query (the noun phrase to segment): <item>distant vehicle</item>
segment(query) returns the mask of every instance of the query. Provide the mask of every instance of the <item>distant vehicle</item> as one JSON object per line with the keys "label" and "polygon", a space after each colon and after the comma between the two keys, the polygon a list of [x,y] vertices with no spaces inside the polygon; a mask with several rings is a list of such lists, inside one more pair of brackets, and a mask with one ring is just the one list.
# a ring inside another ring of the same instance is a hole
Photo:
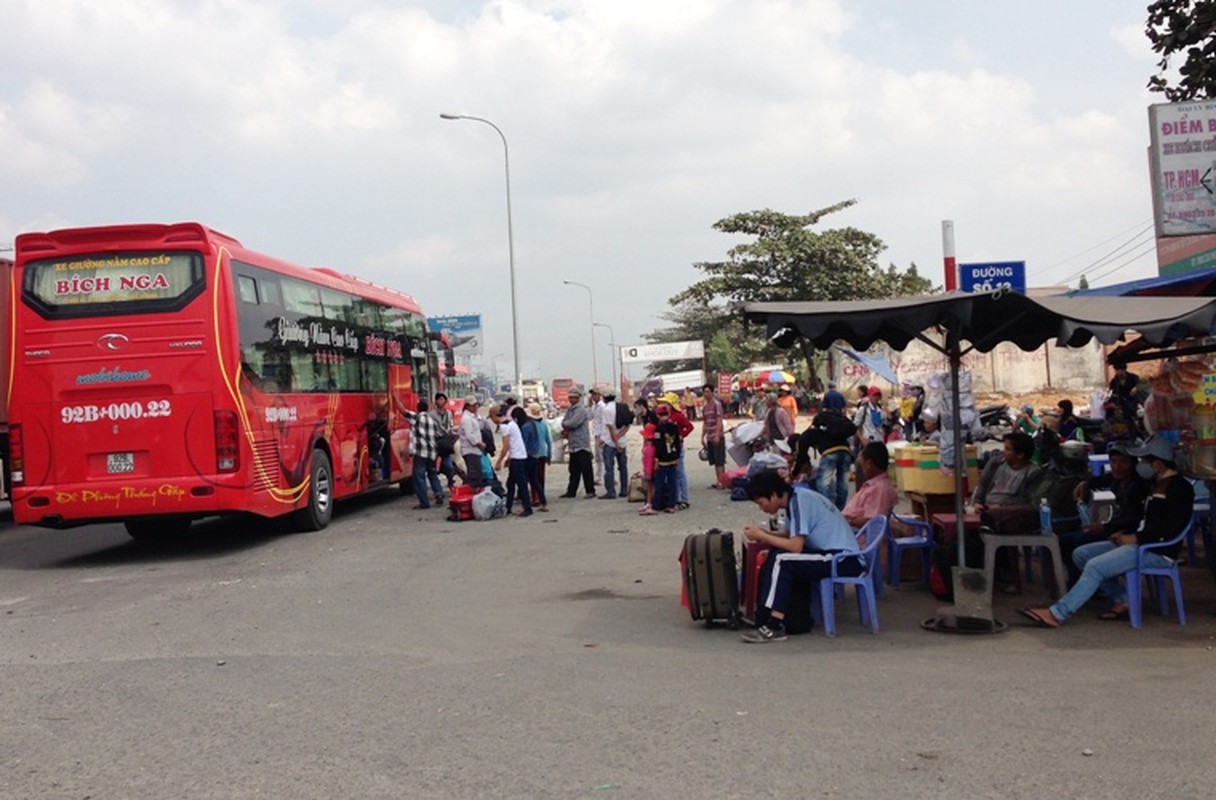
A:
{"label": "distant vehicle", "polygon": [[564,410],[570,406],[568,391],[577,386],[573,378],[565,377],[558,377],[552,379],[550,386],[553,400],[558,410]]}
{"label": "distant vehicle", "polygon": [[525,403],[532,402],[542,403],[549,398],[544,381],[540,379],[523,379],[521,390],[521,401]]}

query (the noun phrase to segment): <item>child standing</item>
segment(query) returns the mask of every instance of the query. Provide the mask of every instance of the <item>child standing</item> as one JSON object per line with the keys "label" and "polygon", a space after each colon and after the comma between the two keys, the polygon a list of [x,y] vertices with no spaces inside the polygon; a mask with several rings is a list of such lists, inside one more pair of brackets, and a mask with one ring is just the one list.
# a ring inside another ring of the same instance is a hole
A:
{"label": "child standing", "polygon": [[656,408],[657,423],[655,427],[654,441],[655,457],[655,484],[653,510],[673,513],[678,499],[678,468],[682,447],[682,439],[679,428],[671,419],[672,407],[667,401],[659,403]]}

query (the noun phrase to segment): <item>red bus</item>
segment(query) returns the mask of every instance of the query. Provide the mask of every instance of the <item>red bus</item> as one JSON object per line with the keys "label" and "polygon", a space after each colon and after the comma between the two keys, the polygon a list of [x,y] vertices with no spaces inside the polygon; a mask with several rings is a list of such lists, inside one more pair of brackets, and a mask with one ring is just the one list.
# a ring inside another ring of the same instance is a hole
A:
{"label": "red bus", "polygon": [[120,520],[135,539],[183,533],[194,519],[237,511],[272,517],[292,514],[295,527],[314,531],[327,526],[336,500],[397,483],[405,491],[410,486],[409,425],[392,393],[407,410],[434,393],[439,370],[438,338],[429,336],[421,309],[409,295],[327,269],[305,269],[247,250],[237,240],[195,223],[84,228],[18,235],[10,301],[12,370],[8,382],[13,516],[16,522],[56,528]]}
{"label": "red bus", "polygon": [[576,386],[574,379],[566,377],[554,377],[550,383],[550,390],[551,396],[557,408],[561,411],[569,407],[569,391]]}

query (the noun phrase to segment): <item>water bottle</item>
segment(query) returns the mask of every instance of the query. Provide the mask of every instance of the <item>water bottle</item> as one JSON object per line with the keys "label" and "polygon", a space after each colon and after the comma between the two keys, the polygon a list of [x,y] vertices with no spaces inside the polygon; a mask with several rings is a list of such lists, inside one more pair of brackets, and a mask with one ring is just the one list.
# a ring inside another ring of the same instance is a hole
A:
{"label": "water bottle", "polygon": [[1052,516],[1050,507],[1047,498],[1043,497],[1040,502],[1039,513],[1040,528],[1042,534],[1047,535],[1052,533]]}
{"label": "water bottle", "polygon": [[1081,502],[1077,504],[1077,511],[1081,526],[1084,528],[1089,526],[1092,522],[1092,518],[1089,505],[1088,503]]}

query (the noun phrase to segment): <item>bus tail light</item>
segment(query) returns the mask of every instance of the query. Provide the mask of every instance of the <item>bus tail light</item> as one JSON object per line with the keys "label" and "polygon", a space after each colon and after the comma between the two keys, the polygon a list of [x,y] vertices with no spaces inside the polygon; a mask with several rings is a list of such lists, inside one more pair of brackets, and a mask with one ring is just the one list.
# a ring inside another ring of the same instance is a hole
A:
{"label": "bus tail light", "polygon": [[9,436],[10,479],[13,486],[24,485],[24,466],[22,425],[18,423],[10,425]]}
{"label": "bus tail light", "polygon": [[240,430],[236,413],[232,411],[215,411],[214,416],[216,457],[217,471],[223,473],[232,473],[238,471],[240,466],[240,441],[239,434]]}

